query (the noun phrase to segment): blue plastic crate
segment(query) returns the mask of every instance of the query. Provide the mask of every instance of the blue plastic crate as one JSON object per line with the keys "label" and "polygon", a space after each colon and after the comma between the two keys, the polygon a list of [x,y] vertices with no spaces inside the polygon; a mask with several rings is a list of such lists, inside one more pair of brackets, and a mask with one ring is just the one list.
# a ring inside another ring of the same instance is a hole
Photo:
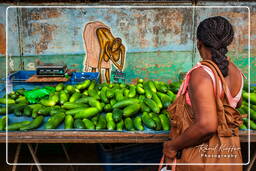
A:
{"label": "blue plastic crate", "polygon": [[98,144],[97,149],[99,157],[101,161],[101,163],[123,163],[123,165],[105,165],[103,166],[105,171],[130,171],[138,169],[145,167],[146,166],[140,165],[125,165],[125,163],[159,163],[162,156],[162,143],[155,143],[153,144]]}
{"label": "blue plastic crate", "polygon": [[[36,74],[36,70],[28,71],[20,70],[22,71],[18,71],[9,75],[8,74],[7,80],[4,78],[1,80],[4,81],[4,85],[6,80],[13,88],[14,89],[24,88],[24,86],[30,86],[32,87],[28,89],[33,89],[34,86],[38,86],[38,87],[42,86],[51,85],[49,86],[58,84],[58,82],[52,82],[42,83],[44,82],[36,83],[30,83],[26,82],[27,79]],[[73,73],[72,74],[70,80],[65,83],[65,84],[69,84],[74,85],[72,84],[77,84],[84,81],[88,79],[91,80],[97,80],[95,81],[99,82],[99,73],[97,72],[75,72]]]}
{"label": "blue plastic crate", "polygon": [[71,78],[68,83],[73,84],[77,84],[86,80],[94,80],[98,82],[99,82],[99,72],[75,72],[73,73],[72,74]]}

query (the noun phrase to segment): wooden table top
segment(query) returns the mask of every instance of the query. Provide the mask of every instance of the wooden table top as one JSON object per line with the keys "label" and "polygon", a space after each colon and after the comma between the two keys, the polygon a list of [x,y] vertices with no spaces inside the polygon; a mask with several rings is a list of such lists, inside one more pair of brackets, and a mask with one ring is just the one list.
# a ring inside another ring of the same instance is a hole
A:
{"label": "wooden table top", "polygon": [[[166,141],[168,138],[168,133],[157,133],[159,134],[140,132],[126,132],[94,131],[58,131],[38,131],[16,132],[8,132],[8,142],[11,143],[160,143]],[[248,142],[248,131],[240,131],[239,133],[241,142]],[[6,132],[0,132],[0,143],[6,143]],[[251,131],[250,138],[250,142],[256,142],[256,131]]]}

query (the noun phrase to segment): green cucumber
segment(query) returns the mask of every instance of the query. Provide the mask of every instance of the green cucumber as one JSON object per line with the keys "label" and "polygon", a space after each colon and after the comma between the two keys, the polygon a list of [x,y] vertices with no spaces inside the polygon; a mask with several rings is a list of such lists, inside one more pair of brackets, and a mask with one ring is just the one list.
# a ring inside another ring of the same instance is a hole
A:
{"label": "green cucumber", "polygon": [[130,98],[134,98],[136,95],[136,86],[135,85],[131,85],[130,88],[130,90],[128,96]]}
{"label": "green cucumber", "polygon": [[142,131],[144,130],[143,123],[142,125],[142,120],[140,116],[136,116],[138,117],[135,117],[134,121],[134,125],[137,130]]}
{"label": "green cucumber", "polygon": [[148,86],[151,91],[151,92],[156,93],[157,91],[155,86],[152,80],[149,80],[148,82]]}
{"label": "green cucumber", "polygon": [[111,107],[115,108],[123,108],[127,106],[132,104],[139,103],[139,100],[135,98],[130,98],[132,99],[125,99],[121,101],[118,102]]}
{"label": "green cucumber", "polygon": [[67,115],[75,115],[75,114],[80,112],[86,110],[87,107],[84,107],[80,108],[76,108],[68,110],[65,112]]}
{"label": "green cucumber", "polygon": [[122,120],[120,120],[116,125],[116,130],[121,131],[123,130],[124,125],[124,121]]}
{"label": "green cucumber", "polygon": [[89,80],[85,80],[84,82],[77,85],[76,84],[76,88],[80,90],[85,89],[90,85],[91,81]]}
{"label": "green cucumber", "polygon": [[91,89],[87,91],[89,92],[88,93],[90,97],[93,97],[98,100],[100,99],[100,96],[99,96],[97,91],[95,89]]}
{"label": "green cucumber", "polygon": [[104,107],[104,111],[109,112],[113,109],[112,108],[111,104],[106,104]]}
{"label": "green cucumber", "polygon": [[160,118],[157,116],[153,116],[152,118],[154,121],[156,125],[155,130],[159,131],[160,130],[162,129],[162,124]]}
{"label": "green cucumber", "polygon": [[157,95],[156,93],[152,93],[152,100],[154,100],[157,105],[159,109],[162,109],[163,107],[162,103],[160,99]]}
{"label": "green cucumber", "polygon": [[64,89],[64,84],[63,83],[59,83],[56,87],[55,90],[58,92]]}
{"label": "green cucumber", "polygon": [[141,111],[144,112],[150,112],[151,110],[143,101],[141,104]]}
{"label": "green cucumber", "polygon": [[128,117],[129,117],[139,112],[140,108],[141,108],[141,104],[137,103],[129,105],[128,106],[124,108],[123,112],[123,116]]}
{"label": "green cucumber", "polygon": [[53,109],[50,107],[43,107],[39,109],[37,113],[41,115],[49,115],[51,110]]}
{"label": "green cucumber", "polygon": [[62,104],[62,105],[68,101],[69,100],[69,96],[68,93],[67,93],[63,90],[59,92],[61,93],[59,94],[60,98],[60,104]]}
{"label": "green cucumber", "polygon": [[136,88],[137,92],[140,94],[145,94],[145,90],[143,89],[144,88],[137,85]]}
{"label": "green cucumber", "polygon": [[13,131],[18,130],[22,127],[29,125],[31,122],[32,121],[20,121],[22,122],[11,123],[13,124],[8,124],[7,130],[9,131]]}
{"label": "green cucumber", "polygon": [[170,130],[170,126],[169,119],[166,115],[162,114],[160,114],[159,117],[160,120],[162,125],[163,130]]}
{"label": "green cucumber", "polygon": [[107,126],[106,117],[104,115],[100,115],[98,121],[96,125],[96,130],[105,129]]}
{"label": "green cucumber", "polygon": [[74,124],[74,128],[79,129],[85,129],[86,128],[84,122],[80,119],[75,119]]}
{"label": "green cucumber", "polygon": [[86,119],[83,119],[84,124],[86,129],[95,130],[95,126],[93,122],[91,120],[84,118]]}
{"label": "green cucumber", "polygon": [[73,94],[75,92],[75,88],[71,85],[67,85],[65,89],[69,94]]}
{"label": "green cucumber", "polygon": [[46,123],[45,122],[44,128],[47,129],[54,129],[58,127],[62,122],[65,118],[65,114],[63,113],[59,113],[57,114],[56,114],[50,117]]}
{"label": "green cucumber", "polygon": [[86,103],[84,104],[89,103],[89,101],[94,100],[98,100],[96,98],[92,97],[84,97],[79,99],[75,102],[78,103]]}
{"label": "green cucumber", "polygon": [[131,131],[135,131],[135,130],[132,119],[129,117],[127,117],[124,122],[126,130]]}
{"label": "green cucumber", "polygon": [[143,84],[145,92],[145,96],[150,99],[152,98],[152,93],[150,88],[149,87],[148,81],[144,82],[144,86]]}
{"label": "green cucumber", "polygon": [[38,116],[34,119],[27,125],[20,127],[20,130],[23,131],[32,130],[37,128],[41,126],[40,125],[43,123],[44,117],[42,116]]}
{"label": "green cucumber", "polygon": [[0,118],[0,131],[2,131],[6,128],[6,124],[7,116],[4,116]]}
{"label": "green cucumber", "polygon": [[74,120],[72,116],[70,115],[66,115],[65,118],[64,125],[64,129],[72,129],[74,125]]}
{"label": "green cucumber", "polygon": [[69,102],[74,102],[78,100],[81,96],[81,94],[77,92],[76,92],[73,94],[72,95],[69,100]]}
{"label": "green cucumber", "polygon": [[0,98],[0,104],[14,104],[15,102],[15,100],[8,98],[6,101],[6,98]]}
{"label": "green cucumber", "polygon": [[118,89],[116,90],[115,91],[115,97],[116,101],[122,101],[124,99],[123,92],[124,91]]}
{"label": "green cucumber", "polygon": [[143,112],[142,116],[142,120],[146,127],[147,126],[149,128],[153,129],[157,126],[156,125],[153,119],[149,116],[147,112]]}
{"label": "green cucumber", "polygon": [[96,107],[99,111],[102,111],[102,107],[101,103],[97,100],[92,99],[92,100],[89,101],[89,105],[92,107]]}
{"label": "green cucumber", "polygon": [[87,118],[92,117],[100,112],[99,111],[96,107],[88,107],[90,108],[86,108],[85,110],[75,114],[74,118],[77,119]]}
{"label": "green cucumber", "polygon": [[88,88],[88,92],[89,90],[93,90],[95,88],[96,82],[95,80],[92,80]]}
{"label": "green cucumber", "polygon": [[115,124],[114,120],[113,119],[113,114],[111,113],[107,113],[106,116],[107,126],[108,130],[114,130],[116,125]]}
{"label": "green cucumber", "polygon": [[81,103],[65,102],[67,103],[64,103],[61,107],[64,109],[68,109],[81,108],[89,106],[88,105]]}
{"label": "green cucumber", "polygon": [[107,98],[110,99],[114,97],[115,93],[113,89],[107,89],[106,94]]}
{"label": "green cucumber", "polygon": [[100,96],[102,101],[105,103],[108,103],[108,99],[106,95],[106,92],[108,88],[107,87],[103,87],[101,90]]}
{"label": "green cucumber", "polygon": [[117,108],[116,107],[113,111],[113,118],[115,122],[117,122],[121,120],[122,119],[123,111]]}
{"label": "green cucumber", "polygon": [[92,117],[91,121],[92,121],[95,126],[96,126],[97,123],[99,118],[99,115],[95,115],[97,116]]}
{"label": "green cucumber", "polygon": [[154,113],[159,113],[160,111],[160,109],[156,103],[156,102],[151,99],[146,98],[145,97],[144,102]]}
{"label": "green cucumber", "polygon": [[40,103],[45,106],[52,107],[50,106],[55,106],[56,105],[56,101],[53,99],[44,99],[40,100]]}

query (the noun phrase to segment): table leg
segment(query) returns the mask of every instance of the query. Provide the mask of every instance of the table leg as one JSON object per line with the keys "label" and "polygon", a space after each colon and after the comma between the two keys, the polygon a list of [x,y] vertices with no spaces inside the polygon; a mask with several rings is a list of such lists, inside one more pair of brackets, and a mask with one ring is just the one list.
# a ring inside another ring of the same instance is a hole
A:
{"label": "table leg", "polygon": [[[34,152],[36,155],[38,148],[39,144],[36,144],[35,148],[35,152]],[[29,170],[32,171],[34,165],[31,165]]]}
{"label": "table leg", "polygon": [[[64,145],[64,144],[61,143],[61,145],[65,154],[66,158],[67,159],[70,164],[71,162],[71,161],[67,151]],[[74,169],[73,165],[70,165],[72,171],[74,171]]]}
{"label": "table leg", "polygon": [[28,147],[34,161],[38,170],[38,171],[42,171],[42,168],[39,164],[38,158],[36,157],[35,152],[34,152],[31,144],[27,144]]}
{"label": "table leg", "polygon": [[16,166],[15,163],[17,163],[19,158],[19,157],[21,146],[20,142],[17,146],[16,152],[15,153],[14,164],[12,168],[12,171],[16,171],[17,164]]}
{"label": "table leg", "polygon": [[247,171],[251,171],[252,169],[253,164],[255,163],[256,157],[256,151],[255,151],[250,162],[250,163],[247,168]]}

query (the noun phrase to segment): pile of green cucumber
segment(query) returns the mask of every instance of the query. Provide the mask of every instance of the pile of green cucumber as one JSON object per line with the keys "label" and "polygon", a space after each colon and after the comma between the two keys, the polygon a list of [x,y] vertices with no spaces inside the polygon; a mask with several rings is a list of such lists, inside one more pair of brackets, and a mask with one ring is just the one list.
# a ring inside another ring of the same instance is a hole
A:
{"label": "pile of green cucumber", "polygon": [[[0,98],[0,114],[6,114],[6,102],[8,105],[8,113],[13,113],[17,116],[23,116],[32,117],[33,121],[25,121],[13,123],[8,121],[8,119],[4,115],[0,120],[0,130],[18,130],[23,131],[36,129],[42,125],[46,129],[57,129],[64,121],[64,129],[79,129],[100,130],[104,129],[111,130],[116,130],[120,131],[124,130],[131,131],[143,131],[146,127],[155,130],[170,130],[169,116],[166,110],[169,105],[173,102],[176,97],[176,94],[180,85],[180,81],[170,84],[158,81],[138,79],[135,84],[112,83],[110,84],[104,83],[100,84],[93,80],[88,80],[76,85],[65,85],[61,83],[56,86],[54,92],[40,100],[37,104],[32,104],[28,102],[24,94],[26,90],[22,89],[12,92],[8,96],[8,102],[5,97]],[[50,116],[48,120],[44,121],[44,116]],[[5,124],[7,119],[8,127]]]}
{"label": "pile of green cucumber", "polygon": [[[249,129],[256,130],[256,87],[250,87],[250,93],[248,93],[248,86],[246,83],[244,86],[244,89],[242,93],[243,101],[241,107],[237,110],[242,114],[248,114],[250,110],[250,117],[246,118],[243,118],[243,125],[239,127],[241,128],[239,129]],[[249,95],[250,97],[250,109],[248,104],[249,100]],[[249,123],[251,124],[248,124]]]}

